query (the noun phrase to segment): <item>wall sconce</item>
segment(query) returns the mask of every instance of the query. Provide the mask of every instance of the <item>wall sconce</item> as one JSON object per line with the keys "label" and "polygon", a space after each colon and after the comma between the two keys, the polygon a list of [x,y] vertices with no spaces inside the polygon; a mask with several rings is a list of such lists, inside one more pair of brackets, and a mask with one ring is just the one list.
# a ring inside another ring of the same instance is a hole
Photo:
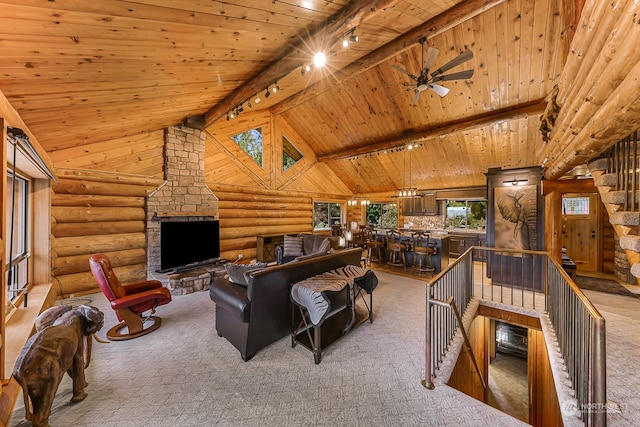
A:
{"label": "wall sconce", "polygon": [[519,185],[521,183],[528,182],[528,179],[517,179],[515,176],[512,180],[504,181],[502,182],[505,184],[510,184],[513,186]]}

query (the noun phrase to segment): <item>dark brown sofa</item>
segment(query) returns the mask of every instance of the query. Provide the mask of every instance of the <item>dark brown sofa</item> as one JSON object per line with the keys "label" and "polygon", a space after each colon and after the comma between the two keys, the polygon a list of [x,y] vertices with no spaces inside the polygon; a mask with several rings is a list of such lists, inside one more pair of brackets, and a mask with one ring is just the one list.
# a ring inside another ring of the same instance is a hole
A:
{"label": "dark brown sofa", "polygon": [[325,238],[329,240],[329,249],[337,250],[342,249],[340,246],[340,236],[334,236],[310,234],[304,234],[298,234],[297,236],[302,237],[303,241],[303,253],[300,255],[285,255],[283,245],[276,246],[275,250],[276,260],[277,264],[284,264],[299,259],[304,259],[318,254]]}
{"label": "dark brown sofa", "polygon": [[216,304],[216,328],[218,335],[225,338],[239,350],[243,360],[248,361],[261,349],[279,340],[292,332],[292,312],[290,296],[291,284],[324,272],[347,265],[359,265],[362,251],[359,247],[339,251],[309,259],[270,267],[250,273],[247,287],[232,283],[222,276],[216,278],[209,291],[211,300]]}

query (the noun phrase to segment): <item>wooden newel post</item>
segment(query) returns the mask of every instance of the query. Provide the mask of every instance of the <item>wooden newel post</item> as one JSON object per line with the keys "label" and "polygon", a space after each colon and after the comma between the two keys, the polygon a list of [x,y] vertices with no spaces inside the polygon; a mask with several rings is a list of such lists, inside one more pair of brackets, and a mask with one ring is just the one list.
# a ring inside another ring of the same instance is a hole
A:
{"label": "wooden newel post", "polygon": [[562,263],[562,241],[563,237],[562,232],[563,223],[562,210],[562,193],[559,191],[553,191],[545,195],[545,216],[546,220],[545,235],[545,246],[551,257],[559,263]]}

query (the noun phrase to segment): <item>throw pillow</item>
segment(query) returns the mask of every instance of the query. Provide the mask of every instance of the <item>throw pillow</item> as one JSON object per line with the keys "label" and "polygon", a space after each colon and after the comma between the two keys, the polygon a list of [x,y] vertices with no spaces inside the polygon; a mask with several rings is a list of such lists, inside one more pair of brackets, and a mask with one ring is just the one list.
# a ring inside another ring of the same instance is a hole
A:
{"label": "throw pillow", "polygon": [[321,243],[321,244],[319,247],[317,252],[322,254],[326,254],[327,252],[331,247],[331,243],[329,238],[325,238]]}
{"label": "throw pillow", "polygon": [[240,264],[226,263],[225,268],[230,282],[247,287],[248,284],[245,275],[246,272],[251,272],[256,270],[260,270],[267,267],[267,263]]}
{"label": "throw pillow", "polygon": [[283,252],[283,256],[287,257],[290,256],[300,256],[304,255],[303,248],[303,240],[302,236],[288,236],[284,236]]}

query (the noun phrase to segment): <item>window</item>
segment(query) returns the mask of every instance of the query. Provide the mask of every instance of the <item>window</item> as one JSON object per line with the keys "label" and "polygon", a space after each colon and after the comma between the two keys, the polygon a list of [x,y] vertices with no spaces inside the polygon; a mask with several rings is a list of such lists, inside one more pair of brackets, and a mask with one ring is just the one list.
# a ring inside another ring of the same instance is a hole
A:
{"label": "window", "polygon": [[375,228],[398,228],[398,212],[396,203],[372,203],[366,207],[366,218],[367,224],[373,224]]}
{"label": "window", "polygon": [[484,228],[486,224],[486,220],[487,202],[483,200],[481,201],[467,200],[457,201],[449,200],[445,202],[446,210],[445,227],[452,228]]}
{"label": "window", "polygon": [[7,263],[6,270],[6,278],[8,300],[14,300],[18,295],[18,291],[26,286],[29,281],[28,272],[28,258],[29,248],[28,229],[29,207],[28,203],[30,182],[26,179],[8,171],[7,176],[7,193],[13,195],[6,200],[7,204],[6,229],[8,238],[6,242]]}
{"label": "window", "polygon": [[314,202],[314,230],[321,230],[330,229],[332,225],[341,225],[341,203],[321,202]]}
{"label": "window", "polygon": [[231,136],[231,139],[235,142],[261,167],[263,167],[263,141],[262,128],[257,128],[242,132]]}
{"label": "window", "polygon": [[297,149],[289,139],[283,134],[282,137],[282,146],[283,144],[282,155],[283,161],[282,170],[285,171],[290,167],[300,160],[303,156]]}
{"label": "window", "polygon": [[589,215],[590,211],[590,207],[589,203],[590,201],[589,197],[562,197],[562,207],[564,215]]}

